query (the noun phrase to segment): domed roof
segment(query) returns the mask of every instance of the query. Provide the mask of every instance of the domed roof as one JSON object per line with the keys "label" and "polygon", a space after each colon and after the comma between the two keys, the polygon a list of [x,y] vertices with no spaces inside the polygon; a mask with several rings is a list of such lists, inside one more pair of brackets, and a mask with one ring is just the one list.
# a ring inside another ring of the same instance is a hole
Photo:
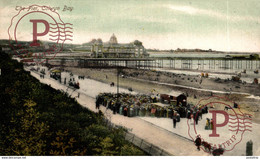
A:
{"label": "domed roof", "polygon": [[101,38],[98,38],[96,42],[99,44],[102,44],[103,42]]}
{"label": "domed roof", "polygon": [[114,34],[114,32],[109,41],[110,44],[117,44],[118,43],[117,40],[116,36]]}
{"label": "domed roof", "polygon": [[133,42],[135,44],[133,45],[142,46],[142,42],[138,40],[136,40]]}
{"label": "domed roof", "polygon": [[98,40],[94,39],[93,39],[90,41],[90,43],[94,43]]}

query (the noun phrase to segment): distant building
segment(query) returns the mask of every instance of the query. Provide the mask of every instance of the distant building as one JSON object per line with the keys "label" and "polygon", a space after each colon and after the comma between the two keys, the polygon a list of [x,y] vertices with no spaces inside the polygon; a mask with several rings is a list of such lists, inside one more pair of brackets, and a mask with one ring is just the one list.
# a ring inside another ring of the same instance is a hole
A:
{"label": "distant building", "polygon": [[234,59],[245,59],[258,60],[259,58],[259,54],[246,54],[242,55],[226,55],[225,58]]}
{"label": "distant building", "polygon": [[91,53],[92,57],[99,58],[139,58],[148,57],[149,55],[146,51],[146,50],[140,41],[136,40],[134,42],[130,43],[118,43],[116,36],[113,34],[108,42],[103,42],[102,39],[93,39],[88,43],[83,44],[84,49],[85,48],[89,48]]}
{"label": "distant building", "polygon": [[109,42],[111,44],[118,44],[116,36],[113,34],[110,39]]}

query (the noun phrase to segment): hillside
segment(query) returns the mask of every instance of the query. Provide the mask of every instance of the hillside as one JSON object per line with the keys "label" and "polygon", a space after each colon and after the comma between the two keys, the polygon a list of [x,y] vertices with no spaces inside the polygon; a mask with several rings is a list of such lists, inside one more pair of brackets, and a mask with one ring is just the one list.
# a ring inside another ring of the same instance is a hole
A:
{"label": "hillside", "polygon": [[69,98],[67,94],[63,92],[57,91],[47,85],[42,84],[36,79],[31,76],[29,72],[23,70],[22,64],[13,60],[6,54],[0,52],[0,66],[1,70],[0,81],[0,135],[0,156],[11,155],[58,155],[146,155],[145,153],[128,142],[124,138],[124,130],[120,128],[108,128],[104,121],[104,117],[102,113],[94,113],[78,104],[73,98]]}

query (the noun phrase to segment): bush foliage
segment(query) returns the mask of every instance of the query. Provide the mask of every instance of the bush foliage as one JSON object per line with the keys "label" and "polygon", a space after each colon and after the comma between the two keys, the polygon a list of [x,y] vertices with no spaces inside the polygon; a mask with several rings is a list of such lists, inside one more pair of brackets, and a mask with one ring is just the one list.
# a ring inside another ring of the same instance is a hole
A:
{"label": "bush foliage", "polygon": [[0,53],[0,68],[1,68],[0,83],[0,156],[8,155],[145,155],[144,152],[132,145],[124,139],[123,130],[114,128],[108,129],[104,121],[102,113],[94,113],[78,104],[73,98],[69,98],[65,93],[56,90],[44,84],[41,84],[38,80],[31,76],[29,72],[23,70],[23,65],[12,59],[6,54]]}

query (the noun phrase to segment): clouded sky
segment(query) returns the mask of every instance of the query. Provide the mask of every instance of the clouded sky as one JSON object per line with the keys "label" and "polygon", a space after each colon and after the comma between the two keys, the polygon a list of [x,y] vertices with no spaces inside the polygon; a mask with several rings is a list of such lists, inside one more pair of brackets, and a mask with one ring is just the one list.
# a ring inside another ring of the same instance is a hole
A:
{"label": "clouded sky", "polygon": [[[247,51],[260,52],[260,5],[259,0],[168,0],[76,0],[39,0],[37,4],[53,7],[60,7],[59,13],[64,22],[68,22],[73,24],[73,43],[82,43],[90,41],[93,38],[100,38],[107,42],[114,32],[117,37],[119,42],[125,43],[133,41],[137,39],[143,42],[146,48],[168,49],[185,48],[194,48],[209,49],[225,51]],[[0,38],[8,39],[7,30],[10,24],[11,18],[18,12],[14,9],[18,6],[26,7],[35,3],[35,0],[0,0],[0,18],[1,22],[0,27],[1,33]],[[31,31],[25,29],[28,33],[24,40],[30,40],[32,35]],[[73,7],[73,11],[62,11],[65,5],[69,7]]]}

